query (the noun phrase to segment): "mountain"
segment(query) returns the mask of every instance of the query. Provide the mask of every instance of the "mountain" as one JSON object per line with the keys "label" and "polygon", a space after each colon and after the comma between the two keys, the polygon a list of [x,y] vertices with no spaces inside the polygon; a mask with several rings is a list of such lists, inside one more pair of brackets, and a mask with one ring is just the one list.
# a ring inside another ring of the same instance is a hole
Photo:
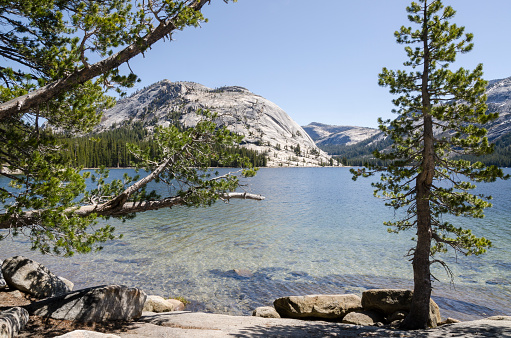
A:
{"label": "mountain", "polygon": [[230,130],[245,136],[243,146],[261,153],[266,153],[268,160],[268,166],[316,166],[330,163],[331,157],[317,147],[312,138],[276,104],[239,86],[230,86],[212,89],[197,83],[189,82],[171,82],[166,79],[136,92],[129,97],[121,100],[112,108],[104,112],[101,123],[95,128],[96,132],[114,129],[120,126],[140,122],[150,130],[156,125],[169,125],[175,123],[179,123],[185,126],[194,126],[200,117],[194,113],[199,109],[208,109],[219,114],[215,122],[221,126],[225,126]]}
{"label": "mountain", "polygon": [[487,125],[488,134],[488,138],[492,141],[498,140],[507,134],[511,133],[511,77],[490,81],[486,92],[488,97],[487,102],[489,112],[499,112],[499,118]]}
{"label": "mountain", "polygon": [[314,122],[302,127],[316,143],[318,146],[327,145],[352,145],[363,141],[374,136],[380,132],[378,129],[364,127],[344,126],[330,125]]}
{"label": "mountain", "polygon": [[[382,134],[376,129],[359,127],[354,127],[334,126],[317,123],[312,123],[307,126],[303,127],[316,142],[321,149],[332,155],[340,156],[343,160],[344,164],[357,165],[363,164],[371,156],[373,149],[382,149],[390,146],[390,140],[384,138]],[[494,164],[500,166],[511,166],[511,77],[489,81],[486,92],[487,96],[488,112],[499,112],[499,118],[489,123],[485,126],[488,132],[488,137],[491,142],[495,143],[495,150],[494,154],[477,157],[466,157],[472,161],[482,161],[488,164]]]}

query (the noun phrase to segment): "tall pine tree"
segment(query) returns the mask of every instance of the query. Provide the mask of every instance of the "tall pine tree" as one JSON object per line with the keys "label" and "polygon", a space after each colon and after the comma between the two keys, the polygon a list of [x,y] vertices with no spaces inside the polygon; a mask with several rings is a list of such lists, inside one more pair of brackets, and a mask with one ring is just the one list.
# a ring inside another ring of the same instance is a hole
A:
{"label": "tall pine tree", "polygon": [[416,233],[416,246],[411,251],[414,279],[414,291],[410,312],[403,323],[403,328],[414,329],[426,328],[428,324],[432,279],[430,268],[433,263],[446,264],[432,257],[436,252],[446,252],[448,246],[466,255],[484,253],[491,244],[489,240],[474,235],[471,231],[442,220],[444,214],[482,218],[484,208],[490,207],[489,196],[472,195],[469,191],[475,188],[474,182],[491,182],[505,177],[501,169],[494,166],[487,167],[479,162],[472,162],[452,157],[461,154],[481,155],[493,152],[493,147],[486,138],[486,130],[481,126],[496,118],[497,114],[487,113],[485,89],[487,83],[482,78],[483,73],[481,63],[472,71],[461,68],[456,71],[448,69],[459,53],[469,52],[473,47],[473,34],[464,34],[464,28],[448,22],[456,15],[452,7],[443,5],[441,0],[420,0],[407,7],[408,19],[416,28],[402,26],[395,34],[398,44],[404,44],[408,60],[404,64],[409,70],[391,70],[384,68],[379,77],[379,85],[390,88],[390,93],[400,95],[393,100],[398,116],[395,120],[380,121],[380,129],[394,141],[389,150],[376,151],[374,155],[389,165],[381,166],[370,166],[361,170],[352,170],[355,178],[381,172],[380,181],[373,184],[376,195],[387,200],[386,204],[396,209],[404,209],[404,217],[398,221],[385,223],[391,232],[413,229]]}

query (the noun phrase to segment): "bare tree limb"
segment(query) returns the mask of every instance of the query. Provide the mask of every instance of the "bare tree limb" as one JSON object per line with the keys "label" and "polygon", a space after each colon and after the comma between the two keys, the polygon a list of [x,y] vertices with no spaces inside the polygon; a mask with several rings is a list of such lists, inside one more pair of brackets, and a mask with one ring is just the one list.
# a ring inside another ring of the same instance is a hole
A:
{"label": "bare tree limb", "polygon": [[[104,207],[104,205],[88,205],[77,208],[70,208],[65,210],[64,213],[72,212],[78,216],[85,217],[93,213],[99,216],[121,216],[141,212],[165,208],[169,208],[180,205],[186,205],[186,200],[180,196],[176,196],[155,201],[127,202],[119,207]],[[25,227],[40,222],[41,211],[28,211],[21,215],[12,216],[11,219],[0,222],[0,229],[8,229],[18,227]],[[232,192],[230,193],[225,193],[220,196],[221,199],[227,201],[231,199],[265,200],[265,197],[260,195],[240,192]]]}

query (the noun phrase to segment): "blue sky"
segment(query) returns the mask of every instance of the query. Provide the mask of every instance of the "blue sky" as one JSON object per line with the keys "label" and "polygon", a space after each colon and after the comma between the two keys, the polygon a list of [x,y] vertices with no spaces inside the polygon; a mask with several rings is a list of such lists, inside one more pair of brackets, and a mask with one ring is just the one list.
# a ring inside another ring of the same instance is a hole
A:
{"label": "blue sky", "polygon": [[[213,0],[203,10],[209,22],[196,29],[190,28],[174,34],[174,41],[158,42],[144,57],[138,57],[130,62],[131,67],[142,80],[135,89],[139,89],[163,79],[174,81],[194,81],[212,88],[228,85],[239,85],[274,102],[282,108],[300,125],[316,122],[338,125],[377,127],[377,117],[392,118],[392,97],[386,88],[377,86],[377,77],[382,68],[401,69],[406,57],[402,46],[396,43],[393,34],[401,25],[408,25],[406,7],[411,2],[407,0],[325,0],[321,1],[291,0],[240,0],[236,3],[225,4],[222,0]],[[472,52],[460,56],[452,69],[463,67],[471,69],[479,63],[483,63],[486,80],[511,77],[511,46],[509,36],[511,32],[511,0],[445,0],[444,4],[453,6],[457,13],[452,22],[466,27],[466,32],[474,33],[474,48]]]}

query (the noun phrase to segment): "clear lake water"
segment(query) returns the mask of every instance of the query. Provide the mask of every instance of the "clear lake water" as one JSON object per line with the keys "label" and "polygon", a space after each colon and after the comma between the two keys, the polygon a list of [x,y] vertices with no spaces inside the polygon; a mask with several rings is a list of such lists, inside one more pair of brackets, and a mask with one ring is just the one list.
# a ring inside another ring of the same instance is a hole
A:
{"label": "clear lake water", "polygon": [[[362,291],[372,288],[409,288],[413,286],[411,264],[405,256],[414,243],[411,239],[414,233],[389,234],[382,222],[397,217],[392,210],[384,206],[384,201],[374,197],[370,182],[376,178],[352,180],[348,168],[261,168],[255,178],[246,180],[248,191],[266,196],[265,201],[233,200],[228,204],[218,202],[210,208],[177,207],[143,213],[125,223],[115,220],[108,220],[124,238],[106,243],[101,252],[67,258],[41,255],[29,250],[30,245],[24,237],[0,242],[0,260],[15,255],[25,255],[45,265],[53,272],[75,282],[75,289],[105,284],[120,284],[139,287],[147,293],[170,297],[183,297],[189,301],[188,310],[248,316],[258,306],[271,305],[275,298],[292,295],[353,293],[361,295]],[[483,256],[457,256],[451,251],[442,257],[449,265],[455,276],[454,285],[441,266],[434,267],[433,272],[438,281],[434,282],[433,298],[441,308],[442,316],[468,320],[495,315],[511,315],[511,180],[478,185],[477,192],[494,195],[494,207],[486,210],[484,219],[456,218],[453,223],[472,229],[476,235],[482,235],[492,240],[494,246]],[[121,177],[124,170],[111,170],[111,177]]]}

